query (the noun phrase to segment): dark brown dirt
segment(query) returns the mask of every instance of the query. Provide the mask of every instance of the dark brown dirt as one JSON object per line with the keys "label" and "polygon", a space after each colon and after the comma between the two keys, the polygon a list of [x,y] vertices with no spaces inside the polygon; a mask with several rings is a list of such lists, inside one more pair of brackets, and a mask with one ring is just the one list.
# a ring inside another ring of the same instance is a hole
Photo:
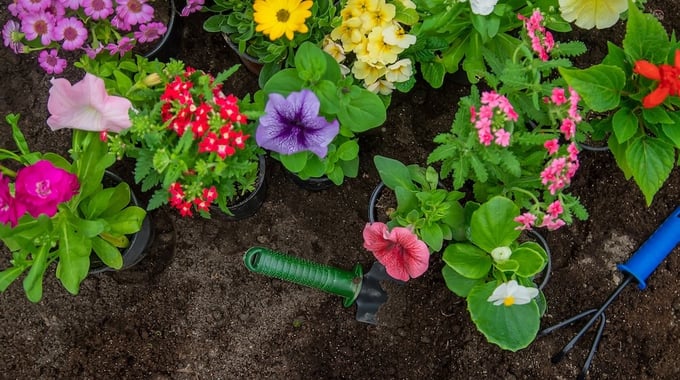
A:
{"label": "dark brown dirt", "polygon": [[[261,245],[347,270],[359,262],[368,270],[373,256],[362,248],[361,230],[367,221],[367,200],[378,179],[370,157],[379,154],[424,165],[435,135],[448,130],[458,97],[466,93],[466,88],[450,81],[437,91],[419,85],[411,94],[395,96],[385,126],[362,139],[362,162],[359,178],[349,180],[340,187],[316,193],[305,191],[286,178],[277,162],[268,162],[269,195],[263,207],[253,218],[238,222],[181,218],[169,209],[155,213],[159,237],[148,259],[129,271],[89,276],[78,296],[70,296],[51,274],[46,275],[44,300],[35,305],[26,300],[19,282],[0,295],[0,361],[3,365],[1,379],[344,379],[559,379],[574,378],[584,361],[592,334],[587,335],[561,363],[555,365],[549,360],[577,331],[573,326],[536,340],[529,348],[512,354],[487,343],[471,322],[464,303],[447,290],[440,274],[441,259],[434,255],[427,274],[402,286],[387,284],[389,299],[379,312],[377,326],[362,324],[354,320],[355,307],[343,308],[338,297],[250,273],[242,263],[242,255],[250,246]],[[602,303],[622,278],[614,265],[626,260],[680,202],[680,171],[676,169],[649,209],[635,184],[625,180],[609,153],[584,152],[573,190],[592,214],[588,220],[546,235],[553,253],[552,277],[545,290],[549,309],[542,323],[547,326]],[[606,332],[590,370],[590,379],[674,379],[679,377],[680,342],[680,249],[676,249],[651,277],[646,291],[629,286],[607,311]],[[22,113],[22,125],[33,149],[65,152],[69,142],[69,132],[51,132],[45,124],[49,81],[32,56],[15,56],[6,48],[0,49],[0,116],[13,112]],[[238,61],[221,37],[201,31],[202,14],[187,18],[180,57],[194,67],[216,73]],[[680,31],[680,6],[674,1],[649,0],[647,8],[664,14],[663,23]],[[620,40],[622,27],[598,32],[574,33],[596,51],[602,51],[606,39]],[[257,79],[242,69],[228,84],[240,96],[257,89]],[[0,146],[13,147],[5,121],[0,122]],[[77,79],[83,75],[72,69],[66,75]]]}

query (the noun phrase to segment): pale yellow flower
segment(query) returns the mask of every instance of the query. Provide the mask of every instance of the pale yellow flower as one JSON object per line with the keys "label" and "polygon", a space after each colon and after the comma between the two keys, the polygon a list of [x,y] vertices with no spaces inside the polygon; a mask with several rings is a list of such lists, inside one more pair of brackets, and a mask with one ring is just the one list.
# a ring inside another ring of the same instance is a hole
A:
{"label": "pale yellow flower", "polygon": [[396,14],[396,7],[392,4],[387,4],[383,1],[381,5],[376,11],[368,12],[362,15],[362,19],[365,23],[363,29],[367,31],[371,30],[376,27],[380,27],[383,28],[389,25],[393,20]]}
{"label": "pale yellow flower", "polygon": [[380,6],[385,4],[385,0],[349,0],[344,8],[348,9],[352,9],[354,13],[355,12],[361,13],[372,12],[378,10]]}
{"label": "pale yellow flower", "polygon": [[343,22],[343,23],[331,31],[331,38],[334,40],[340,40],[346,53],[355,50],[355,45],[362,43],[364,36],[360,30],[361,22],[360,18],[353,18]]}
{"label": "pale yellow flower", "polygon": [[398,54],[402,52],[404,49],[396,45],[387,44],[383,37],[383,29],[379,27],[375,27],[368,36],[367,51],[368,52],[367,61],[374,63],[390,64],[395,62],[398,58]]}
{"label": "pale yellow flower", "polygon": [[388,66],[385,75],[385,80],[392,82],[403,82],[409,80],[413,73],[412,63],[410,59],[405,58],[398,61],[393,64]]}
{"label": "pale yellow flower", "polygon": [[410,0],[399,0],[399,1],[405,8],[412,9],[416,9],[416,4],[414,3]]}
{"label": "pale yellow flower", "polygon": [[378,93],[383,95],[387,95],[391,94],[395,87],[393,83],[387,80],[380,79],[374,82],[365,86],[368,90],[374,93]]}
{"label": "pale yellow flower", "polygon": [[383,38],[385,43],[398,46],[403,49],[405,49],[412,45],[416,43],[416,36],[405,33],[407,32],[397,23],[392,23],[384,28],[382,32]]}
{"label": "pale yellow flower", "polygon": [[561,15],[567,22],[573,22],[579,27],[585,29],[591,29],[594,27],[601,29],[607,28],[612,26],[619,20],[620,14],[628,9],[628,4],[627,0],[559,0]]}
{"label": "pale yellow flower", "polygon": [[343,62],[346,57],[345,52],[342,46],[333,40],[330,36],[326,36],[323,41],[322,45],[324,51],[330,55],[339,63]]}
{"label": "pale yellow flower", "polygon": [[310,9],[314,2],[310,0],[255,0],[253,5],[254,13],[253,17],[256,24],[256,31],[261,32],[269,37],[272,41],[277,39],[284,35],[290,40],[293,40],[295,32],[304,33],[308,32],[308,28],[304,21],[312,15]]}
{"label": "pale yellow flower", "polygon": [[356,61],[352,68],[352,72],[355,78],[362,80],[366,83],[372,83],[376,81],[380,78],[385,74],[387,69],[384,65],[374,65],[364,61]]}

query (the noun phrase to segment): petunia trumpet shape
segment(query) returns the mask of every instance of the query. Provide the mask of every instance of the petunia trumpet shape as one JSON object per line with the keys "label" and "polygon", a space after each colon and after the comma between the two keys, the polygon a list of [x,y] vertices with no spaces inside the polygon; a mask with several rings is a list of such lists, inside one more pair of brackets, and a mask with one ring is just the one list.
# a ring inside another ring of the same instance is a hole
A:
{"label": "petunia trumpet shape", "polygon": [[404,281],[421,276],[428,268],[430,254],[426,244],[417,237],[410,229],[402,227],[394,227],[390,232],[386,224],[379,222],[367,223],[363,231],[364,248],[372,252],[378,261],[385,266],[387,273],[392,277],[398,280]]}
{"label": "petunia trumpet shape", "polygon": [[104,81],[100,78],[88,73],[81,81],[72,85],[64,78],[55,78],[51,80],[52,86],[49,91],[48,108],[50,115],[47,121],[48,126],[53,130],[69,128],[100,132],[104,131],[119,132],[130,127],[131,123],[128,112],[132,105],[128,99],[116,96],[111,96],[106,92]]}
{"label": "petunia trumpet shape", "polygon": [[668,95],[676,96],[680,96],[680,50],[676,50],[675,54],[673,66],[667,64],[655,65],[645,60],[639,60],[635,62],[634,72],[643,76],[649,79],[659,81],[659,83],[655,90],[654,90],[643,98],[643,106],[646,108],[653,108],[663,103]]}
{"label": "petunia trumpet shape", "polygon": [[34,164],[23,168],[18,171],[15,182],[15,202],[21,203],[18,207],[25,209],[32,217],[37,217],[41,214],[45,214],[50,217],[56,214],[58,205],[71,199],[79,190],[79,184],[77,176],[63,169],[54,166],[50,161],[44,160],[40,160]]}
{"label": "petunia trumpet shape", "polygon": [[585,29],[591,29],[594,27],[601,29],[608,28],[614,25],[620,19],[620,14],[628,9],[628,0],[559,0],[561,15],[567,22],[573,22],[579,27]]}
{"label": "petunia trumpet shape", "polygon": [[499,0],[470,0],[470,3],[472,11],[475,14],[486,16],[492,13],[498,1]]}
{"label": "petunia trumpet shape", "polygon": [[16,226],[18,219],[26,212],[25,207],[23,204],[16,202],[15,198],[11,194],[9,186],[10,178],[5,176],[0,173],[0,223],[5,224],[9,223],[12,228]]}
{"label": "petunia trumpet shape", "polygon": [[535,288],[519,285],[515,279],[498,286],[487,300],[488,302],[492,302],[495,306],[503,305],[507,307],[517,304],[518,305],[527,304],[538,295],[539,291]]}
{"label": "petunia trumpet shape", "polygon": [[339,132],[339,121],[328,122],[324,117],[319,115],[320,101],[312,91],[306,89],[299,92],[292,92],[285,98],[279,94],[273,93],[269,95],[269,99],[265,107],[265,114],[259,120],[259,124],[256,131],[256,142],[261,147],[278,153],[288,155],[303,151],[310,151],[323,159],[327,154],[328,146]]}

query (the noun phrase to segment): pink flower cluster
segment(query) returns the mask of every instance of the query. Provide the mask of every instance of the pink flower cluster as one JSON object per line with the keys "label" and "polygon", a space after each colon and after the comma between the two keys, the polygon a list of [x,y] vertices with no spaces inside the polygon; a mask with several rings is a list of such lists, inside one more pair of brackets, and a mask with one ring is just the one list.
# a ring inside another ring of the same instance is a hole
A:
{"label": "pink flower cluster", "polygon": [[541,60],[546,61],[549,59],[549,52],[554,48],[555,42],[552,33],[548,31],[543,25],[543,16],[540,10],[535,10],[529,18],[521,14],[518,14],[517,18],[524,22],[527,33],[531,40],[531,46]]}
{"label": "pink flower cluster", "polygon": [[[559,218],[564,211],[563,205],[560,200],[554,200],[546,209],[542,222],[538,227],[545,227],[552,231],[560,228],[565,225],[565,221]],[[529,212],[526,212],[513,219],[521,225],[515,228],[518,230],[530,230],[535,224],[538,217],[533,213]]]}
{"label": "pink flower cluster", "polygon": [[29,166],[24,167],[17,172],[14,184],[14,196],[10,189],[10,178],[0,175],[0,223],[5,224],[9,223],[12,227],[16,226],[19,219],[26,213],[35,218],[42,214],[52,217],[57,213],[58,205],[69,200],[78,192],[80,186],[76,176],[63,169],[55,167],[50,161],[41,160]]}
{"label": "pink flower cluster", "polygon": [[[154,21],[154,8],[145,0],[14,0],[8,7],[9,12],[19,20],[9,20],[4,26],[2,32],[4,44],[18,54],[38,50],[42,50],[38,58],[41,67],[50,74],[61,74],[68,63],[58,55],[58,48],[67,51],[83,50],[91,59],[104,50],[112,55],[117,54],[123,55],[134,47],[136,42],[145,43],[154,41],[165,34],[168,28],[162,23]],[[188,14],[201,8],[204,0],[190,0],[182,12]],[[36,48],[37,43],[42,46]]]}
{"label": "pink flower cluster", "polygon": [[500,146],[507,147],[510,143],[511,133],[505,129],[506,123],[510,121],[514,122],[518,120],[518,115],[506,97],[499,94],[494,91],[482,92],[481,101],[482,104],[478,111],[473,105],[470,109],[471,115],[471,121],[477,130],[480,143],[488,147],[493,142]]}
{"label": "pink flower cluster", "polygon": [[[239,126],[248,123],[247,117],[241,113],[237,103],[238,99],[232,94],[225,96],[222,90],[222,84],[216,85],[212,88],[212,94],[207,100],[203,94],[193,94],[191,91],[198,77],[207,76],[212,85],[214,78],[209,74],[187,67],[183,76],[177,76],[172,82],[167,84],[165,90],[161,96],[161,120],[180,137],[190,130],[195,141],[198,141],[198,154],[209,154],[214,153],[222,160],[234,155],[237,151],[245,148],[245,144],[250,135],[242,133]],[[199,211],[207,211],[210,204],[218,197],[215,187],[202,190],[202,196],[186,196],[181,183],[175,183],[169,188],[171,205],[178,209],[183,216],[192,216],[191,209],[192,202]]]}

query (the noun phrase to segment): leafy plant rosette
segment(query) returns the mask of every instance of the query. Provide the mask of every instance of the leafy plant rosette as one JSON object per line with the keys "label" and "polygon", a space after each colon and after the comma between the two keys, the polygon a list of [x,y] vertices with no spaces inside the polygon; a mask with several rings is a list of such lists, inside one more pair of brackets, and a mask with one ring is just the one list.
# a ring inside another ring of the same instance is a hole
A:
{"label": "leafy plant rosette", "polygon": [[256,95],[256,102],[264,112],[259,119],[256,136],[259,145],[272,152],[272,157],[280,161],[286,169],[304,179],[327,176],[335,185],[341,185],[346,177],[357,177],[359,164],[359,145],[357,141],[359,134],[382,125],[386,119],[386,107],[379,96],[353,83],[353,79],[342,75],[339,64],[333,58],[311,42],[304,42],[297,50],[295,56],[295,67],[282,70],[271,77]]}
{"label": "leafy plant rosette", "polygon": [[293,58],[295,50],[305,41],[320,45],[326,35],[330,33],[337,21],[336,7],[332,1],[328,0],[311,1],[307,0],[249,0],[215,0],[213,5],[203,7],[204,11],[213,14],[202,24],[205,31],[223,33],[237,46],[240,53],[249,55],[264,64],[262,75],[270,76],[281,68],[294,66]]}
{"label": "leafy plant rosette", "polygon": [[[138,232],[146,215],[142,208],[130,205],[131,195],[129,186],[123,182],[113,187],[104,188],[102,182],[107,168],[115,162],[115,156],[109,153],[107,145],[100,140],[97,133],[74,129],[70,162],[62,156],[52,153],[31,152],[18,126],[19,115],[10,114],[6,119],[11,127],[18,152],[0,148],[0,159],[13,161],[14,165],[0,165],[0,237],[3,243],[12,253],[11,266],[0,272],[0,291],[4,291],[26,271],[22,285],[29,300],[36,303],[43,297],[42,285],[44,276],[52,263],[56,261],[56,276],[67,290],[74,295],[78,294],[80,285],[88,274],[92,251],[107,266],[117,269],[122,268],[123,260],[120,249],[129,246],[128,235]],[[20,166],[17,171],[12,170],[13,166]]]}
{"label": "leafy plant rosette", "polygon": [[548,254],[541,245],[533,241],[519,242],[522,226],[516,220],[521,210],[508,198],[497,196],[480,205],[471,215],[469,226],[469,242],[453,242],[447,246],[443,254],[443,259],[446,264],[442,271],[447,287],[458,296],[466,298],[469,311],[472,319],[479,331],[483,333],[489,342],[496,344],[504,349],[514,351],[527,347],[535,338],[539,330],[540,320],[546,309],[546,301],[544,295],[534,282],[534,278],[544,269],[548,261]]}
{"label": "leafy plant rosette", "polygon": [[[162,37],[167,32],[167,26],[156,18],[154,6],[147,0],[107,0],[103,1],[53,0],[17,0],[10,3],[7,8],[13,17],[4,25],[2,33],[5,46],[17,54],[29,53],[39,51],[38,61],[41,68],[50,74],[61,74],[69,62],[63,57],[63,53],[82,52],[91,58],[124,55],[130,51],[138,44],[150,43]],[[185,16],[199,9],[202,0],[195,1],[189,0],[180,13]]]}
{"label": "leafy plant rosette", "polygon": [[454,240],[465,240],[465,224],[464,209],[459,201],[465,194],[458,191],[448,191],[441,186],[437,172],[431,165],[426,168],[413,164],[407,166],[399,161],[378,155],[373,158],[380,177],[385,186],[394,192],[397,204],[395,209],[389,214],[390,221],[386,224],[389,228],[400,227],[408,227],[417,235],[419,239],[426,243],[431,252],[439,252],[447,241]]}
{"label": "leafy plant rosette", "polygon": [[577,139],[583,138],[576,128],[583,125],[579,107],[580,95],[571,88],[565,87],[560,79],[551,80],[556,67],[566,67],[572,64],[564,57],[584,51],[582,43],[561,44],[554,41],[542,22],[542,13],[537,10],[530,17],[518,16],[526,25],[526,32],[522,34],[522,42],[510,56],[496,56],[492,51],[484,50],[486,62],[492,70],[484,76],[491,89],[480,93],[476,86],[472,86],[470,95],[461,99],[450,132],[437,135],[434,140],[439,144],[428,157],[428,163],[441,162],[441,177],[452,177],[454,191],[471,184],[474,198],[480,204],[499,194],[510,198],[525,212],[519,217],[525,228],[542,227],[554,230],[572,222],[574,217],[586,219],[588,214],[577,198],[566,191],[579,167]]}
{"label": "leafy plant rosette", "polygon": [[135,159],[135,181],[141,184],[143,192],[155,189],[148,205],[149,211],[168,203],[183,216],[193,216],[195,211],[205,218],[210,216],[211,207],[217,206],[224,213],[232,216],[229,205],[254,191],[259,173],[259,157],[265,152],[255,144],[253,137],[255,123],[249,120],[254,111],[248,98],[240,99],[226,91],[223,82],[238,69],[237,65],[215,76],[186,66],[183,62],[171,59],[167,64],[140,58],[135,63],[130,62],[113,70],[106,79],[107,85],[113,86],[132,102],[133,108],[130,112],[132,127],[108,139],[111,149],[119,157],[126,156]]}
{"label": "leafy plant rosette", "polygon": [[563,32],[571,30],[570,25],[559,16],[557,0],[540,0],[529,2],[525,0],[473,0],[469,1],[447,0],[411,0],[415,3],[420,22],[411,27],[410,33],[417,37],[417,43],[406,52],[419,64],[424,79],[434,88],[438,88],[442,85],[444,77],[447,73],[454,73],[461,69],[465,71],[470,82],[475,84],[487,74],[487,70],[484,59],[485,50],[491,50],[495,56],[511,56],[520,43],[516,33],[522,26],[522,22],[517,17],[518,13],[528,16],[535,9],[541,9],[545,14],[546,25],[552,30]]}
{"label": "leafy plant rosette", "polygon": [[595,131],[590,136],[595,140],[605,139],[619,167],[628,179],[633,178],[645,197],[647,205],[651,204],[655,195],[663,185],[676,165],[677,153],[680,148],[680,129],[677,125],[680,121],[680,47],[674,34],[669,37],[661,23],[651,14],[645,14],[630,3],[625,35],[622,46],[608,43],[608,53],[601,63],[584,69],[560,69],[560,73],[568,84],[579,92],[588,108],[593,112],[590,123]]}
{"label": "leafy plant rosette", "polygon": [[379,0],[373,1],[349,0],[340,2],[344,5],[340,13],[342,22],[332,30],[329,37],[324,40],[323,48],[339,62],[344,73],[350,74],[366,88],[375,93],[389,96],[395,88],[405,93],[412,88],[415,82],[414,76],[415,71],[413,58],[405,55],[409,48],[416,43],[416,37],[407,31],[419,20],[415,4],[407,0]]}

